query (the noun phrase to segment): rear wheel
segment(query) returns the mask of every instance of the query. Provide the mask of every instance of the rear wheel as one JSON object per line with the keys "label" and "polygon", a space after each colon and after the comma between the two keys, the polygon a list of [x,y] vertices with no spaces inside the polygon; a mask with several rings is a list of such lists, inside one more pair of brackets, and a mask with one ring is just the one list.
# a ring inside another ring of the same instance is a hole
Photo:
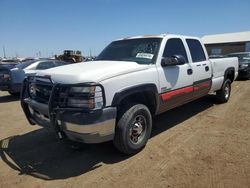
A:
{"label": "rear wheel", "polygon": [[116,148],[123,153],[130,155],[130,154],[134,154],[138,152],[142,149],[143,149],[147,142],[150,136],[152,127],[152,119],[151,114],[149,110],[145,105],[141,104],[132,104],[124,108],[122,113],[121,111],[120,117],[116,126],[114,141],[113,141]]}
{"label": "rear wheel", "polygon": [[217,99],[220,101],[218,102],[225,103],[229,100],[231,93],[231,81],[228,79],[226,79],[223,84],[221,89],[220,90],[216,92]]}
{"label": "rear wheel", "polygon": [[250,71],[249,71],[246,78],[248,80],[250,80]]}

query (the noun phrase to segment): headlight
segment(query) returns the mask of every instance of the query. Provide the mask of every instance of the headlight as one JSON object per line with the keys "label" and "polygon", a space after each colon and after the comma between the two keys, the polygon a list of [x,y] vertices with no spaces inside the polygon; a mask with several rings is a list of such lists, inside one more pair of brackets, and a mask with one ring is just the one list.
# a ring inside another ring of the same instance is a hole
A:
{"label": "headlight", "polygon": [[91,109],[100,109],[102,108],[104,103],[103,101],[103,97],[102,90],[100,86],[88,86],[84,87],[80,86],[74,86],[69,89],[68,99],[67,102],[67,106],[70,107],[84,108]]}
{"label": "headlight", "polygon": [[3,74],[3,79],[6,81],[10,80],[11,78],[9,74]]}
{"label": "headlight", "polygon": [[93,93],[95,91],[95,87],[71,87],[70,89],[70,93]]}

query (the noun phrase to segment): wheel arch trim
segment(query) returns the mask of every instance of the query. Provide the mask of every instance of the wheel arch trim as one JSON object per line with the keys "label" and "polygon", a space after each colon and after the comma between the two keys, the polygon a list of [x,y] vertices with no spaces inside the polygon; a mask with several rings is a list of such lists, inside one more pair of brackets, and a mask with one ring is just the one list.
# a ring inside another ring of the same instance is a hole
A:
{"label": "wheel arch trim", "polygon": [[145,92],[151,92],[155,94],[158,94],[158,92],[157,88],[155,84],[151,83],[152,84],[142,84],[130,87],[127,88],[115,93],[114,97],[111,104],[112,106],[116,106],[119,105],[122,100],[129,96],[133,94]]}

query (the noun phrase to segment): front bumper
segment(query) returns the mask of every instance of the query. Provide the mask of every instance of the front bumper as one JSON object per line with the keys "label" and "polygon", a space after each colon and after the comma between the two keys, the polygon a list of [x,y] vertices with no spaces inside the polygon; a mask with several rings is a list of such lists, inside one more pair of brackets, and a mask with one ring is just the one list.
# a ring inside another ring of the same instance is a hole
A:
{"label": "front bumper", "polygon": [[248,77],[250,73],[250,66],[249,68],[241,69],[238,70],[239,74],[239,77]]}
{"label": "front bumper", "polygon": [[72,140],[85,143],[98,143],[108,141],[113,139],[114,135],[116,119],[116,107],[109,107],[98,110],[94,110],[87,112],[82,111],[78,109],[70,108],[57,108],[53,106],[53,90],[48,105],[46,104],[37,102],[26,96],[25,90],[27,85],[25,80],[23,89],[21,95],[21,104],[27,118],[31,125],[37,124],[43,127],[54,129],[57,133],[59,137],[65,136]]}
{"label": "front bumper", "polygon": [[57,114],[57,122],[61,129],[67,136],[69,139],[86,143],[98,143],[108,141],[113,139],[114,135],[116,115],[116,108],[112,107],[108,107],[110,108],[104,108],[103,110],[91,113],[76,113],[68,111],[64,112],[61,112]]}

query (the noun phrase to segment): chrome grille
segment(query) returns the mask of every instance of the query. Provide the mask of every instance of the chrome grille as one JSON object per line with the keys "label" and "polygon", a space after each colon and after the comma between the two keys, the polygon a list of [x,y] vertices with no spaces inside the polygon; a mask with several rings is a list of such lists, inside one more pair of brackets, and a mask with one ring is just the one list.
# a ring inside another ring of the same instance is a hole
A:
{"label": "chrome grille", "polygon": [[29,94],[32,99],[36,101],[41,103],[48,104],[49,102],[50,96],[52,92],[53,84],[51,83],[45,82],[38,80],[35,81],[30,83],[29,88]]}

